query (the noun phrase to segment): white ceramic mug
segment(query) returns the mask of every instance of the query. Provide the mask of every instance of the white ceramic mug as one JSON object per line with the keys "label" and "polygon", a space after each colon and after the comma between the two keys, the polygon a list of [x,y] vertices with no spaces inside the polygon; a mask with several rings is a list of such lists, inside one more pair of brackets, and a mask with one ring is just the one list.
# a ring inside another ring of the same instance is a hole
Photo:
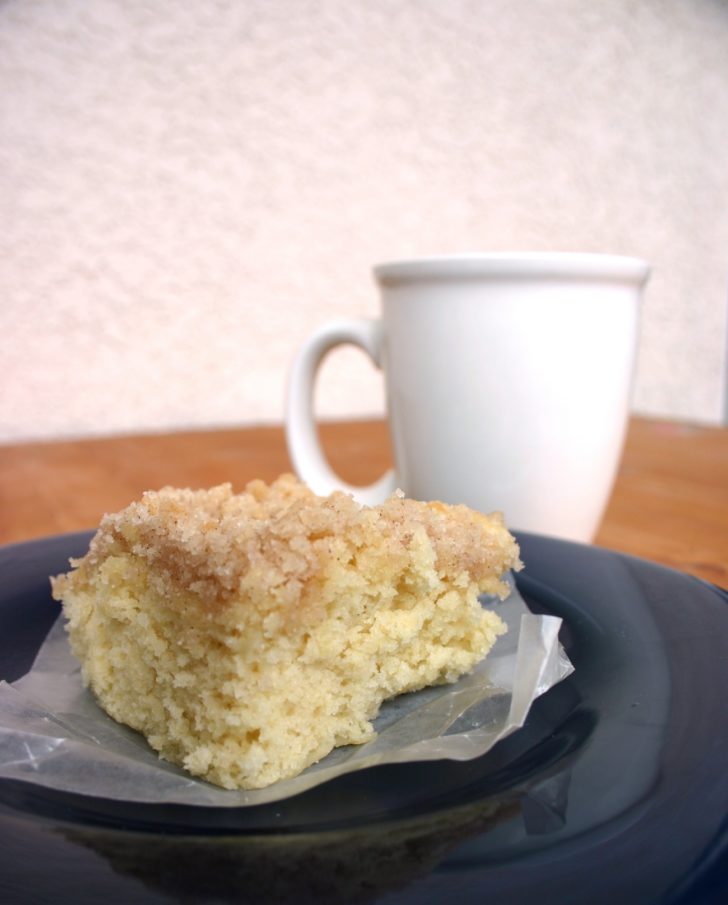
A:
{"label": "white ceramic mug", "polygon": [[[286,423],[289,450],[296,473],[321,495],[343,488],[364,503],[378,503],[398,486],[410,497],[465,504],[482,511],[502,510],[510,527],[587,542],[593,539],[611,490],[624,441],[636,351],[641,291],[650,273],[646,261],[610,255],[555,253],[495,253],[442,256],[379,265],[374,272],[382,294],[382,319],[338,321],[321,327],[299,350],[290,376]],[[313,393],[317,370],[327,352],[341,343],[360,346],[383,371],[396,468],[370,487],[349,487],[331,470],[319,445],[313,411]]]}

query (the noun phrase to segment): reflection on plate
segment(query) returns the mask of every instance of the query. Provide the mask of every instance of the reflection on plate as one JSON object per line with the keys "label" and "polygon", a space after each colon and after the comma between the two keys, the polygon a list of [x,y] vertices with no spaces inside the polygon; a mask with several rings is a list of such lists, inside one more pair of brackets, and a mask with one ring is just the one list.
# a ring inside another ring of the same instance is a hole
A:
{"label": "reflection on plate", "polygon": [[[517,582],[532,609],[563,617],[562,640],[577,671],[537,701],[525,727],[476,761],[408,764],[377,768],[337,780],[286,801],[241,810],[129,804],[55,793],[24,783],[0,781],[0,888],[4,905],[59,899],[77,902],[353,902],[422,903],[456,897],[459,902],[567,903],[707,903],[728,901],[728,769],[728,716],[723,689],[728,658],[728,600],[724,593],[702,582],[646,562],[557,540],[521,535],[525,569]],[[59,610],[49,596],[47,578],[84,550],[90,535],[81,533],[0,549],[0,678],[13,681],[26,671]]]}

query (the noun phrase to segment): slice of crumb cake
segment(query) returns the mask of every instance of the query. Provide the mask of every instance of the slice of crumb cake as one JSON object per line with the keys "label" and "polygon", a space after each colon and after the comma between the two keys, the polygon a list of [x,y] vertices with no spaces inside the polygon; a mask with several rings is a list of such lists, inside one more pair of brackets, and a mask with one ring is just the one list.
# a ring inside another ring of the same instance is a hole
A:
{"label": "slice of crumb cake", "polygon": [[385,699],[432,684],[454,681],[482,659],[505,628],[498,616],[478,603],[480,592],[505,594],[502,574],[518,565],[518,548],[499,515],[484,516],[461,506],[416,502],[395,494],[379,507],[362,507],[342,492],[320,499],[290,475],[269,486],[257,480],[236,496],[228,484],[201,491],[170,489],[150,492],[118,514],[105,516],[86,556],[72,563],[74,570],[53,580],[53,596],[62,601],[72,648],[81,663],[84,679],[110,716],[142,732],[161,756],[224,788],[258,788],[295,775],[337,746],[367,742],[374,734],[371,722]]}

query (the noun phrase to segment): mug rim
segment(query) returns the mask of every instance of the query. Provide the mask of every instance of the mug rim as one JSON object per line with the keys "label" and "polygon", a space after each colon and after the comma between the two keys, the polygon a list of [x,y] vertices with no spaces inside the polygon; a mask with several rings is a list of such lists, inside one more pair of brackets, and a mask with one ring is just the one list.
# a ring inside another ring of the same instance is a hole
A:
{"label": "mug rim", "polygon": [[512,278],[553,277],[600,279],[626,281],[642,286],[650,275],[650,265],[646,260],[636,257],[611,254],[583,252],[509,252],[474,252],[432,255],[384,262],[373,267],[375,279],[383,285],[426,279],[466,279],[482,276]]}

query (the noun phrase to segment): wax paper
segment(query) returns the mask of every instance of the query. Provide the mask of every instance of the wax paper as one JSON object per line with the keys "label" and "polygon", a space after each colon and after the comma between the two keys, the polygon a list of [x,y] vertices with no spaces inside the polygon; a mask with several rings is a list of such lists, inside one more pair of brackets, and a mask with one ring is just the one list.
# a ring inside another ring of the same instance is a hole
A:
{"label": "wax paper", "polygon": [[264,789],[249,791],[226,791],[187,774],[181,769],[160,759],[141,735],[113,721],[97,704],[92,694],[83,686],[79,665],[71,653],[60,616],[43,645],[29,674],[14,683],[0,682],[0,776],[62,791],[123,801],[233,807],[257,805],[290,797],[345,773],[387,763],[442,759],[467,760],[483,755],[500,740],[523,725],[533,701],[574,669],[558,641],[560,618],[530,613],[514,585],[506,601],[487,599],[482,604],[496,609],[508,626],[508,633],[500,638],[487,658],[455,684],[438,686],[386,701],[374,725],[378,736],[364,745],[339,748],[295,778],[280,781]]}

